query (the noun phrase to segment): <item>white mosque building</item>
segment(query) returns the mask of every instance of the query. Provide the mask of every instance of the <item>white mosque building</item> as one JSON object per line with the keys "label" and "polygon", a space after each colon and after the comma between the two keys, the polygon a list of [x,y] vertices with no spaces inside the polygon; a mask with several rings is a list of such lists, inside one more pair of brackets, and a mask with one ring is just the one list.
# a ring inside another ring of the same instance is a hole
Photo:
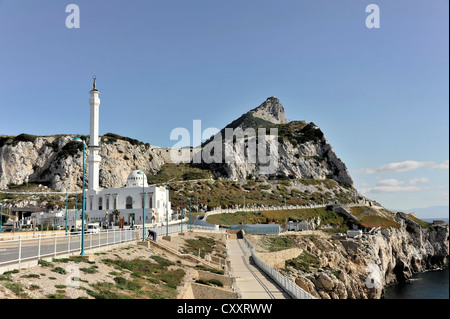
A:
{"label": "white mosque building", "polygon": [[[90,141],[88,146],[90,153],[87,159],[89,166],[88,185],[89,189],[85,192],[86,206],[85,211],[88,217],[87,222],[111,223],[119,218],[123,218],[124,224],[130,225],[149,224],[164,224],[172,221],[173,212],[172,212],[168,189],[162,186],[148,185],[146,174],[138,170],[131,171],[128,177],[125,188],[117,188],[99,189],[99,167],[101,159],[98,153],[99,149],[99,109],[100,101],[99,96],[100,92],[96,88],[96,80],[94,76],[94,81],[93,88],[90,92]],[[114,211],[119,211],[121,215],[115,216]]]}

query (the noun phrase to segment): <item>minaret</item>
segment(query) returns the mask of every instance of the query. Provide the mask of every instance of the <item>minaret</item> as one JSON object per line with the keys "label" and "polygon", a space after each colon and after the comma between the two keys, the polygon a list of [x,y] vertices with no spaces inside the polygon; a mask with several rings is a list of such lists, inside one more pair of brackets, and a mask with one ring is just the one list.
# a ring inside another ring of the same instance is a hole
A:
{"label": "minaret", "polygon": [[99,147],[99,109],[100,101],[99,96],[100,92],[96,88],[96,76],[94,76],[93,88],[90,92],[90,98],[89,102],[90,106],[90,133],[89,154],[88,159],[89,169],[88,184],[89,190],[98,190],[99,186],[99,165],[102,158],[98,155]]}

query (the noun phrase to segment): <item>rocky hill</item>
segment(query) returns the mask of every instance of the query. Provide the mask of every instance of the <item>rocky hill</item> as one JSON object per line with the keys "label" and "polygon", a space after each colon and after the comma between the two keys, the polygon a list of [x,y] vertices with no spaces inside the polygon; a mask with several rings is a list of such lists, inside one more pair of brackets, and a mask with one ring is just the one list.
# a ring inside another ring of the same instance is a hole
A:
{"label": "rocky hill", "polygon": [[[233,152],[233,162],[227,162],[224,157],[217,163],[208,163],[202,158],[202,162],[188,164],[210,172],[215,179],[245,180],[249,178],[276,179],[331,179],[348,186],[353,187],[353,182],[345,165],[338,157],[320,129],[315,124],[302,121],[287,122],[284,108],[276,97],[270,97],[259,106],[242,115],[223,129],[220,134],[225,134],[226,129],[247,129],[270,128],[278,130],[278,139],[267,139],[267,148],[271,153],[267,153],[266,164],[262,161],[259,152],[256,162],[249,159],[249,148],[260,141],[255,141],[256,136],[246,135],[234,139],[232,144],[226,144],[225,138],[219,147],[231,147]],[[26,183],[40,183],[48,186],[57,191],[63,191],[70,185],[82,185],[82,145],[73,141],[75,135],[35,136],[27,134],[21,134],[17,136],[0,136],[0,189],[6,189],[10,185],[20,185]],[[156,175],[164,164],[170,163],[170,159],[162,153],[160,148],[132,139],[109,133],[101,137],[100,187],[124,187],[129,172],[136,169],[141,169],[151,176]],[[268,173],[262,169],[267,163],[267,159],[275,162],[269,162],[275,169]],[[213,138],[203,145],[202,152],[208,149],[213,143]],[[81,136],[85,141],[89,143],[89,137]],[[86,150],[86,156],[90,151]]]}
{"label": "rocky hill", "polygon": [[[251,177],[259,177],[272,179],[295,178],[322,179],[332,179],[349,186],[353,186],[353,181],[345,165],[337,156],[332,147],[319,127],[314,124],[303,121],[294,121],[287,123],[284,107],[276,97],[270,97],[258,107],[248,112],[229,124],[213,137],[202,145],[203,154],[215,153],[217,149],[222,152],[219,163],[213,160],[208,163],[203,155],[200,167],[211,170],[216,178],[225,178],[235,180],[242,180]],[[265,128],[268,137],[271,129],[276,129],[278,138],[266,138],[266,154],[260,154],[258,149],[261,139],[258,129]],[[243,135],[227,136],[226,129],[231,131],[242,130]],[[234,155],[229,159],[225,158],[227,150]],[[268,154],[272,157],[269,161],[263,156]],[[255,158],[251,157],[251,150],[255,154]]]}
{"label": "rocky hill", "polygon": [[[73,142],[75,135],[47,136],[35,136],[23,134],[15,137],[1,136],[0,141],[0,189],[6,189],[10,185],[21,185],[27,182],[32,183],[40,183],[58,191],[66,190],[67,186],[72,185],[82,186],[82,144]],[[100,155],[102,159],[100,169],[100,187],[123,187],[130,172],[136,169],[144,170],[149,174],[156,174],[165,162],[158,153],[153,151],[149,144],[145,144],[135,140],[109,133],[101,137],[101,146]],[[89,137],[81,137],[88,143]],[[86,160],[86,175],[89,167]],[[86,156],[90,152],[86,150]]]}

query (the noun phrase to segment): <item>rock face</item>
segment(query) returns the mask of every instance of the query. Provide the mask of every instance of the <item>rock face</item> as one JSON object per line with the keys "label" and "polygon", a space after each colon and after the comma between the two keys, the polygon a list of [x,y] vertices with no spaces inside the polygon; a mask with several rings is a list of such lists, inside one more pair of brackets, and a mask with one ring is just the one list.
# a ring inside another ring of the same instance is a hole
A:
{"label": "rock face", "polygon": [[[26,182],[32,182],[45,184],[58,191],[64,191],[68,185],[82,185],[82,144],[73,142],[74,135],[63,136],[33,137],[25,141],[18,141],[13,138],[7,139],[3,138],[3,144],[0,148],[0,189],[5,189],[11,184],[20,185]],[[155,174],[164,162],[162,158],[151,150],[150,146],[142,143],[134,143],[135,145],[126,140],[108,137],[102,137],[101,142],[100,187],[123,187],[130,172],[136,169],[141,169],[149,173]],[[86,184],[89,166],[86,160]],[[90,150],[86,150],[87,157]]]}
{"label": "rock face", "polygon": [[415,273],[421,272],[432,269],[447,268],[449,263],[449,226],[445,225],[428,228],[423,228],[403,214],[397,213],[396,217],[400,224],[400,228],[391,228],[377,231],[372,235],[366,235],[361,239],[356,240],[314,236],[297,236],[297,246],[302,247],[316,258],[318,263],[318,269],[308,272],[297,270],[292,270],[289,274],[296,283],[305,290],[318,298],[331,299],[377,299],[381,297],[386,286],[394,283],[407,281]]}
{"label": "rock face", "polygon": [[[203,154],[200,166],[211,170],[216,178],[224,178],[236,180],[241,180],[250,177],[263,177],[272,179],[285,178],[331,179],[349,186],[353,186],[353,181],[344,163],[339,159],[321,130],[313,123],[307,123],[303,121],[295,121],[287,123],[284,109],[279,100],[272,96],[258,107],[250,111],[228,125],[212,138],[203,144]],[[266,139],[261,135],[257,128],[265,128]],[[216,154],[217,150],[222,153],[213,159],[207,157],[211,154]],[[227,134],[227,130],[236,132],[233,138]],[[269,134],[275,133],[277,138],[268,138]]]}
{"label": "rock face", "polygon": [[[287,123],[285,111],[279,100],[271,96],[259,106],[246,113],[228,125],[217,135],[226,137],[226,129],[258,132],[257,128],[265,127],[268,134],[271,129],[277,130],[276,138],[260,139],[261,135],[249,134],[233,139],[221,139],[218,144],[213,144],[216,139],[212,138],[203,145],[201,160],[197,165],[210,170],[215,178],[239,180],[246,179],[252,176],[271,179],[288,178],[332,179],[349,186],[353,186],[353,182],[345,165],[338,157],[320,129],[313,123],[298,121]],[[5,189],[10,184],[20,185],[27,182],[35,182],[44,184],[58,191],[65,190],[68,185],[82,185],[82,170],[81,145],[73,142],[74,135],[58,136],[35,136],[22,134],[16,137],[0,136],[0,189]],[[124,187],[129,172],[136,169],[144,170],[148,174],[156,174],[162,165],[171,162],[170,157],[165,157],[160,148],[152,148],[148,144],[109,133],[101,138],[100,187]],[[220,153],[217,161],[207,161],[203,155],[210,152],[215,145],[219,147]],[[90,138],[84,137],[87,143]],[[226,158],[226,154],[232,155]]]}

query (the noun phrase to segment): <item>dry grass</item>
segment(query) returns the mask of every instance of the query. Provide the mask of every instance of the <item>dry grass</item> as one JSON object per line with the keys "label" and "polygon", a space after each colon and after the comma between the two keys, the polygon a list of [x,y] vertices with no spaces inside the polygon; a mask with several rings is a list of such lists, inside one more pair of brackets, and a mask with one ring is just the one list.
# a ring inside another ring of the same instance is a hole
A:
{"label": "dry grass", "polygon": [[114,249],[95,254],[95,262],[90,262],[77,258],[54,259],[50,262],[43,262],[38,266],[26,269],[12,271],[0,275],[0,299],[7,299],[149,299],[176,298],[185,282],[185,274],[194,266],[189,266],[174,258],[152,249],[130,244],[129,246]]}

